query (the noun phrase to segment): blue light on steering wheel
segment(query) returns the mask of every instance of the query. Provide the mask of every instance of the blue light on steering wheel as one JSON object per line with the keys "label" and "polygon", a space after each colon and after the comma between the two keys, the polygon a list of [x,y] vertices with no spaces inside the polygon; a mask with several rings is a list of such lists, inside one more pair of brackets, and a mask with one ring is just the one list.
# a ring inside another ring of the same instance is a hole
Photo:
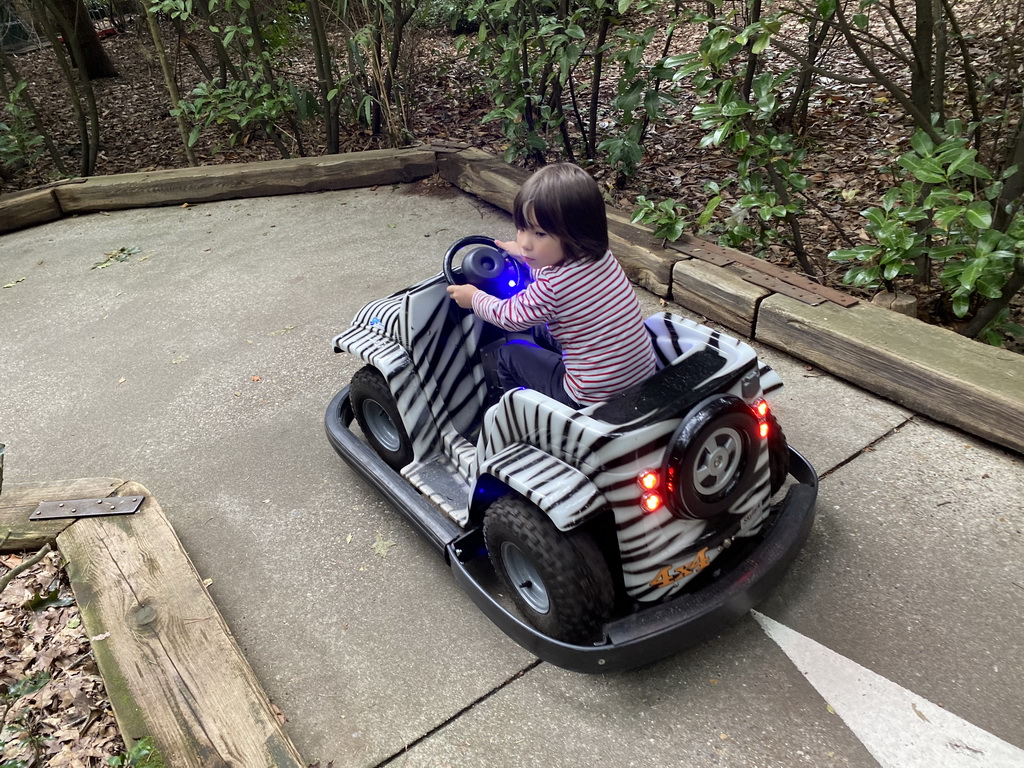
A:
{"label": "blue light on steering wheel", "polygon": [[504,299],[509,298],[524,289],[529,281],[529,275],[527,271],[519,267],[514,263],[507,263],[505,268],[502,273],[501,277],[496,280],[492,284],[494,288],[494,294],[497,298]]}

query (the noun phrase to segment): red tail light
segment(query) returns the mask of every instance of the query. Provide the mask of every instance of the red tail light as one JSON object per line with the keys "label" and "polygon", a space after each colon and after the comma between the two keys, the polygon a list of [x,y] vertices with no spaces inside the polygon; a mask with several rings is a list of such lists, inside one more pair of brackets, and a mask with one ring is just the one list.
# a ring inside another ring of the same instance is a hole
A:
{"label": "red tail light", "polygon": [[761,439],[765,439],[769,436],[770,428],[768,418],[770,410],[767,402],[763,399],[760,399],[754,403],[753,408],[754,412],[758,419],[758,434]]}
{"label": "red tail light", "polygon": [[660,477],[658,472],[654,470],[645,470],[639,474],[637,480],[640,487],[648,491],[656,489],[660,484]]}
{"label": "red tail light", "polygon": [[659,472],[655,470],[648,469],[641,472],[637,477],[637,483],[645,492],[641,498],[641,506],[645,513],[652,513],[658,511],[664,504],[664,499],[661,494],[657,490],[661,483],[661,478]]}
{"label": "red tail light", "polygon": [[641,502],[641,506],[646,513],[652,513],[657,511],[663,506],[664,502],[662,497],[658,492],[649,491],[643,495]]}

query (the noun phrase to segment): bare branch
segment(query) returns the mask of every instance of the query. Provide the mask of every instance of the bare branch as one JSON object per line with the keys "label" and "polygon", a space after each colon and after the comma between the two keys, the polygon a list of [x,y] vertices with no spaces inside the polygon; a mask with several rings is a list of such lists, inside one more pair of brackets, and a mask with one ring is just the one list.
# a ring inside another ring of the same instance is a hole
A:
{"label": "bare branch", "polygon": [[6,574],[0,578],[0,593],[6,588],[13,579],[42,560],[51,550],[51,545],[47,543],[35,554],[17,566],[13,568]]}

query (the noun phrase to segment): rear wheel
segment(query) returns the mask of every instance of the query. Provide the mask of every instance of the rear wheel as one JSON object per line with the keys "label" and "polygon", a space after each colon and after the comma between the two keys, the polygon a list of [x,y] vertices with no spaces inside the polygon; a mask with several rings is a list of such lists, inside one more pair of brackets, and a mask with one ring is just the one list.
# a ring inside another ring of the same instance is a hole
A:
{"label": "rear wheel", "polygon": [[773,495],[782,487],[788,474],[790,457],[787,439],[781,427],[773,414],[769,414],[768,419],[769,430],[768,437],[770,480],[771,495]]}
{"label": "rear wheel", "polygon": [[382,374],[372,366],[366,366],[355,374],[350,384],[350,398],[355,417],[368,443],[388,465],[397,470],[409,464],[413,458],[412,445],[401,419],[397,404]]}
{"label": "rear wheel", "polygon": [[614,586],[607,562],[592,536],[586,531],[560,532],[540,509],[521,498],[505,496],[489,508],[484,520],[484,536],[492,563],[518,608],[529,623],[548,636],[568,643],[584,643],[594,639],[597,632],[610,615],[614,599]]}

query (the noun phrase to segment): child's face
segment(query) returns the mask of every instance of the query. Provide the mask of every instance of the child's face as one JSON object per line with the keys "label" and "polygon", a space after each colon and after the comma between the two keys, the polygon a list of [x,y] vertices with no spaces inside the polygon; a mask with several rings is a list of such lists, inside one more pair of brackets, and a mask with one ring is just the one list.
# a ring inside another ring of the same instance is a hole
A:
{"label": "child's face", "polygon": [[522,251],[523,259],[530,268],[535,269],[560,264],[564,258],[563,246],[559,238],[546,232],[538,226],[532,225],[528,227],[517,231],[516,241]]}

